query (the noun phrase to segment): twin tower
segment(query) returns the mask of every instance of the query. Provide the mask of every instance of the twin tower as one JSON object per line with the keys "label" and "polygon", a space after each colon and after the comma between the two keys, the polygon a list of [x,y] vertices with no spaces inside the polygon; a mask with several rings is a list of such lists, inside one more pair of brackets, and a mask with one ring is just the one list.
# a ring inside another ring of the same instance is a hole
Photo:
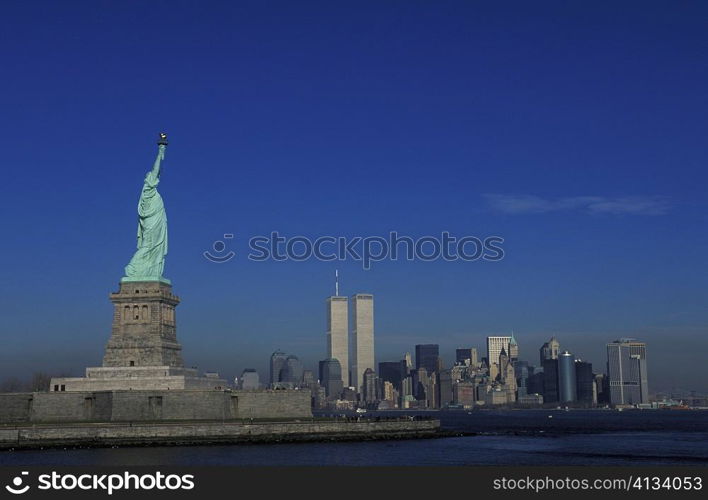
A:
{"label": "twin tower", "polygon": [[349,298],[337,295],[326,298],[327,310],[327,356],[340,362],[344,386],[353,386],[357,392],[362,392],[364,373],[368,368],[375,372],[374,355],[374,299],[372,294],[356,294],[351,297],[352,336],[350,345],[349,328]]}

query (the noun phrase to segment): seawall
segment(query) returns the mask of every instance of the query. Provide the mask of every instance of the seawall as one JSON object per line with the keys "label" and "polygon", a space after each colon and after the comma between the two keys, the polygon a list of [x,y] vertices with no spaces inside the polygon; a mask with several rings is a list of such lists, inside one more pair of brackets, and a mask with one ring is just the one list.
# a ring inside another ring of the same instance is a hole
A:
{"label": "seawall", "polygon": [[265,390],[253,391],[219,390],[113,390],[107,391],[44,392],[0,394],[0,423],[113,422],[128,422],[145,421],[149,422],[182,420],[186,421],[205,420],[219,421],[244,418],[271,419],[312,418],[310,390]]}
{"label": "seawall", "polygon": [[110,423],[42,424],[8,426],[0,427],[0,449],[25,449],[55,447],[85,447],[210,444],[287,442],[301,441],[365,440],[427,438],[438,436],[440,429],[439,420],[401,420],[385,421],[363,420],[358,422],[309,420],[305,421],[273,422],[200,422]]}

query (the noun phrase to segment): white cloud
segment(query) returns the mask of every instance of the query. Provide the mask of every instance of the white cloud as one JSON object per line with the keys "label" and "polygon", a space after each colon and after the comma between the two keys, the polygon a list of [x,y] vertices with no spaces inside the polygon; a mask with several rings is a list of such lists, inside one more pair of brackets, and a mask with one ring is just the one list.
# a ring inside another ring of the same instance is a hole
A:
{"label": "white cloud", "polygon": [[611,198],[600,196],[583,196],[552,199],[531,195],[484,194],[484,197],[491,208],[496,211],[508,214],[518,214],[541,213],[576,210],[594,214],[655,215],[662,215],[668,212],[670,203],[663,197],[650,197],[640,196]]}

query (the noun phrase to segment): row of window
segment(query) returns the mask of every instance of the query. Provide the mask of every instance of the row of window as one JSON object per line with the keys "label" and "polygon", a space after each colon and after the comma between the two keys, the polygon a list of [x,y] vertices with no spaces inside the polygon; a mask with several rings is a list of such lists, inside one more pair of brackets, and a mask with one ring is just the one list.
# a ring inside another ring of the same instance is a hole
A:
{"label": "row of window", "polygon": [[[123,311],[123,322],[138,321],[150,321],[149,308],[147,305],[137,306],[139,305],[125,305]],[[174,308],[163,305],[162,312],[163,320],[168,323],[174,323],[175,319]]]}

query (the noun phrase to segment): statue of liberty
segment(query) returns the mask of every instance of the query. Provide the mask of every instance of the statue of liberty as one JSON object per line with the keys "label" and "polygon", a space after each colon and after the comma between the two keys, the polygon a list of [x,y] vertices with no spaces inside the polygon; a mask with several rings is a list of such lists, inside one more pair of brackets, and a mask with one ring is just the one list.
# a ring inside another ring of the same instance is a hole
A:
{"label": "statue of liberty", "polygon": [[156,188],[160,179],[161,165],[167,145],[167,135],[161,132],[158,144],[158,154],[152,169],[145,178],[138,206],[137,250],[125,269],[125,277],[120,281],[161,281],[169,283],[163,276],[165,257],[168,251],[167,219],[163,200]]}

